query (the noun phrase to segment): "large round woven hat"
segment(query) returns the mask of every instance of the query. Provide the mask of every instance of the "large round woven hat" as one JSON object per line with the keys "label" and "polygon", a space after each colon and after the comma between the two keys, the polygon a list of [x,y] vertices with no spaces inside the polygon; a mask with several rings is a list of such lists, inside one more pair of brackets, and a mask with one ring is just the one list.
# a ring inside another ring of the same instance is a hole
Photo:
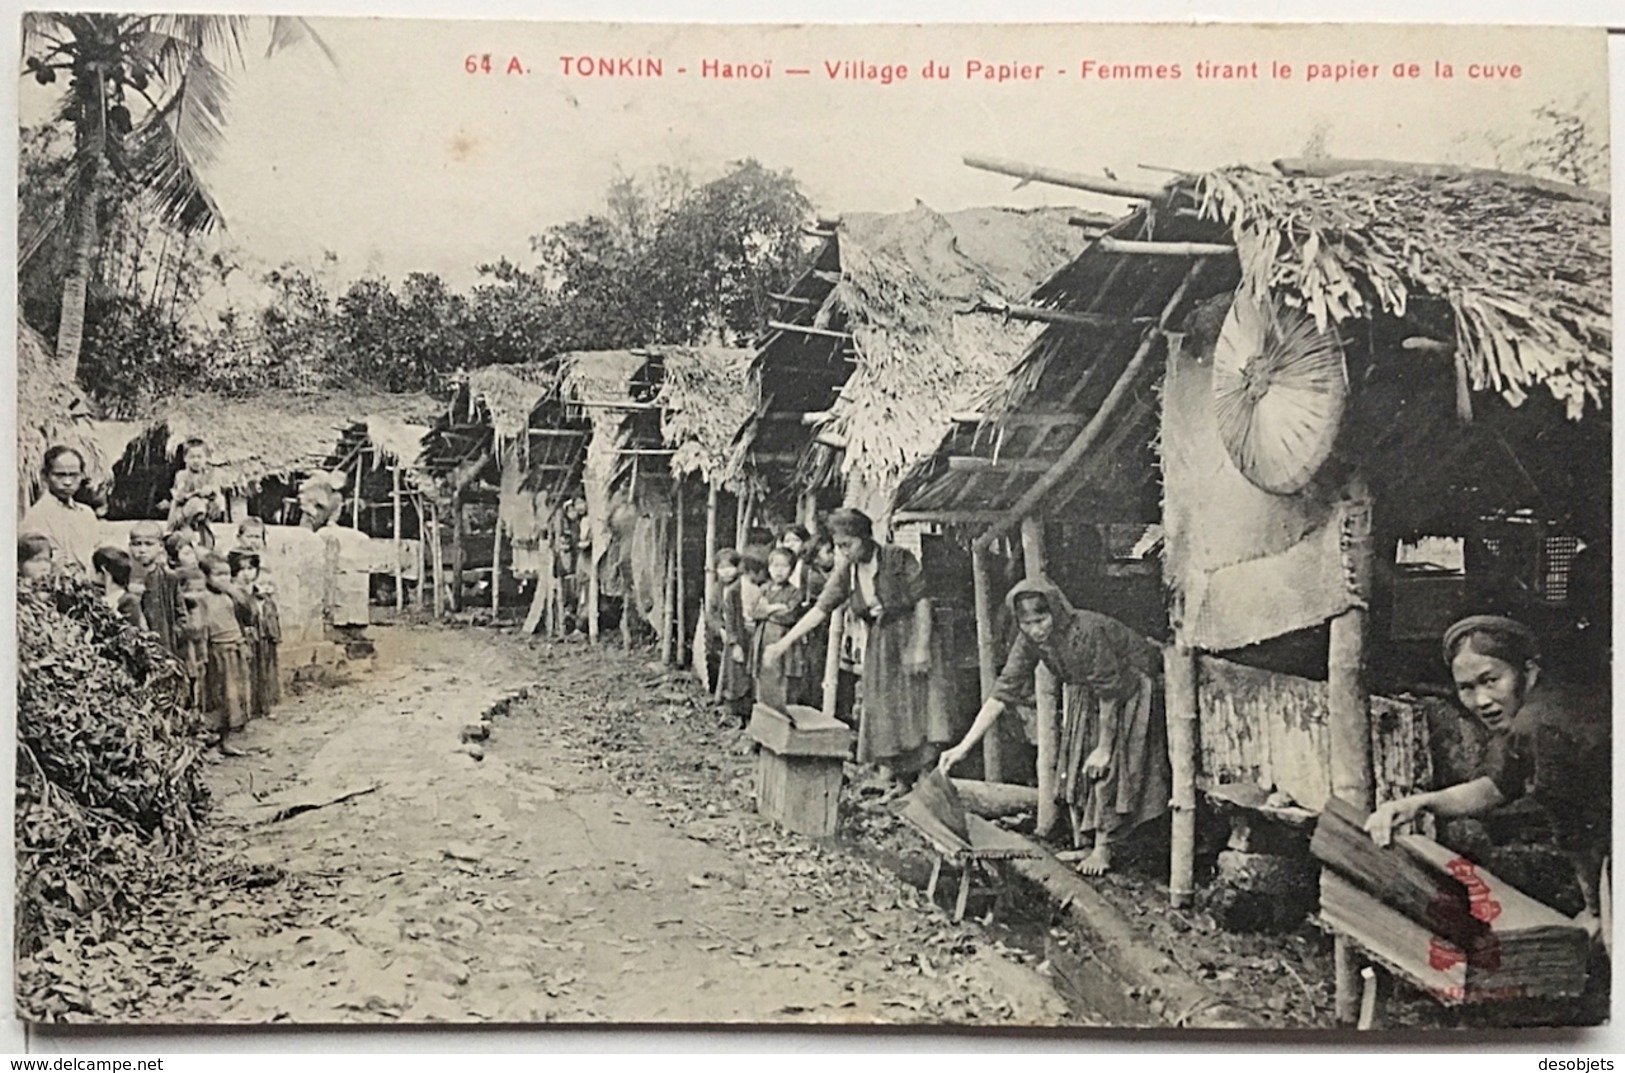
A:
{"label": "large round woven hat", "polygon": [[1343,414],[1347,395],[1347,377],[1341,344],[1334,332],[1322,332],[1305,312],[1272,301],[1262,306],[1238,295],[1228,314],[1215,347],[1213,365],[1213,390],[1219,435],[1236,466],[1257,486],[1275,494],[1292,494],[1306,487],[1331,455]]}

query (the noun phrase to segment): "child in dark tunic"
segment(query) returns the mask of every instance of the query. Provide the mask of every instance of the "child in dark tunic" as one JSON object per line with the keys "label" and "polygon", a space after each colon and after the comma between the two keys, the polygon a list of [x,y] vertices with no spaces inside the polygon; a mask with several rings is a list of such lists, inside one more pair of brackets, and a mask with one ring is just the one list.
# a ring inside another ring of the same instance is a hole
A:
{"label": "child in dark tunic", "polygon": [[727,712],[743,726],[748,723],[752,699],[752,683],[748,668],[746,645],[749,640],[742,599],[742,580],[740,576],[740,556],[731,549],[719,552],[716,571],[720,594],[721,667],[719,673],[719,697]]}
{"label": "child in dark tunic", "polygon": [[[750,665],[754,672],[764,700],[771,694],[784,702],[803,703],[810,674],[810,664],[805,641],[793,645],[777,668],[764,668],[762,658],[763,649],[785,636],[798,621],[808,605],[801,590],[791,579],[797,563],[796,552],[781,545],[769,551],[767,567],[768,579],[759,591],[753,615],[756,621]],[[782,678],[781,682],[768,681],[774,678]]]}
{"label": "child in dark tunic", "polygon": [[278,674],[277,646],[280,640],[280,626],[274,602],[260,592],[260,556],[254,552],[238,549],[228,554],[233,583],[239,592],[247,597],[252,610],[252,626],[245,626],[245,639],[250,651],[251,688],[251,711],[254,716],[268,715],[280,699],[280,684]]}
{"label": "child in dark tunic", "polygon": [[139,597],[147,628],[158,636],[164,647],[171,653],[179,655],[178,636],[181,626],[181,609],[179,583],[173,571],[168,566],[163,539],[163,530],[157,522],[143,521],[135,524],[130,530],[128,544],[132,566],[131,591]]}
{"label": "child in dark tunic", "polygon": [[97,548],[92,557],[92,568],[96,579],[103,585],[107,604],[130,625],[142,631],[147,628],[139,595],[130,591],[133,564],[128,553],[121,549],[112,547]]}
{"label": "child in dark tunic", "polygon": [[228,741],[230,734],[245,727],[251,714],[252,677],[250,667],[250,647],[245,626],[252,630],[253,610],[251,603],[232,583],[229,561],[211,554],[203,559],[201,567],[208,583],[197,605],[207,644],[204,677],[205,720],[220,733],[220,750],[225,756],[242,755]]}

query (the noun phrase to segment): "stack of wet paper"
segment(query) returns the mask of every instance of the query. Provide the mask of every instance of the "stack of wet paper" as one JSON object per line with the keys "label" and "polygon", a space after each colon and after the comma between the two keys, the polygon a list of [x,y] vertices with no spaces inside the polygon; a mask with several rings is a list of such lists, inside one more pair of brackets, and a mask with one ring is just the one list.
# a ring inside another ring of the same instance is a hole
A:
{"label": "stack of wet paper", "polygon": [[1378,847],[1364,831],[1365,813],[1333,797],[1324,808],[1311,845],[1312,854],[1325,865],[1321,881],[1321,918],[1329,928],[1353,940],[1376,960],[1448,1003],[1574,997],[1584,992],[1590,944],[1586,931],[1567,917],[1525,895],[1491,873],[1432,840],[1415,835],[1397,836],[1389,847]]}

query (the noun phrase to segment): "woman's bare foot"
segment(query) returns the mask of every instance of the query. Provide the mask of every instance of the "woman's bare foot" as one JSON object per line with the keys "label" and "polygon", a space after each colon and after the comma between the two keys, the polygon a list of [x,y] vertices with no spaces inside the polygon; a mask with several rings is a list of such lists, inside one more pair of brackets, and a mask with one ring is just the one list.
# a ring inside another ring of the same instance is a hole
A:
{"label": "woman's bare foot", "polygon": [[239,758],[249,755],[228,742],[222,741],[218,747],[222,756],[228,757]]}
{"label": "woman's bare foot", "polygon": [[1077,863],[1076,869],[1079,874],[1089,876],[1095,876],[1102,875],[1110,869],[1111,861],[1111,847],[1107,844],[1097,844],[1092,852],[1082,860]]}

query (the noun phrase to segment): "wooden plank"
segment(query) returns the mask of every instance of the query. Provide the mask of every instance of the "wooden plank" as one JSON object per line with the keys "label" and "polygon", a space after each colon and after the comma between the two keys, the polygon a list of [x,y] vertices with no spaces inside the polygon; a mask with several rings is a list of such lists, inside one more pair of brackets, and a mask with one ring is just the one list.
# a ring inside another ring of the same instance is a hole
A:
{"label": "wooden plank", "polygon": [[900,511],[891,516],[893,527],[909,524],[966,525],[982,525],[1003,520],[1006,516],[1004,512],[977,510],[933,510],[931,511]]}
{"label": "wooden plank", "polygon": [[1088,313],[1023,305],[984,302],[977,303],[976,311],[998,315],[1017,320],[1081,327],[1102,328],[1122,328],[1153,323],[1152,318],[1129,318],[1108,314]]}
{"label": "wooden plank", "polygon": [[1333,796],[1325,804],[1310,844],[1311,854],[1324,865],[1340,873],[1396,911],[1462,948],[1470,948],[1491,930],[1488,923],[1473,916],[1468,892],[1464,884],[1447,870],[1423,861],[1399,839],[1387,846],[1378,846],[1364,829],[1367,811]]}

